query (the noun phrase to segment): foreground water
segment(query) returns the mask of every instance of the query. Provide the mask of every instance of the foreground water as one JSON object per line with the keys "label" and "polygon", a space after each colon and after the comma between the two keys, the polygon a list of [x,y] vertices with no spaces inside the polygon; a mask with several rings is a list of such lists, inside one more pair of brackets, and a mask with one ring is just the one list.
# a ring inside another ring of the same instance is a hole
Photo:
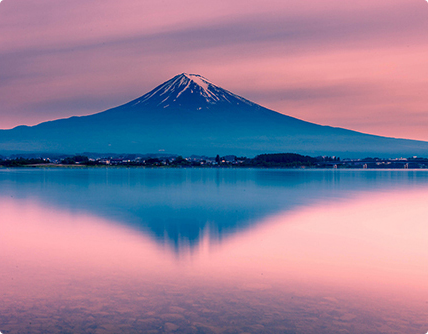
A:
{"label": "foreground water", "polygon": [[428,329],[428,171],[388,171],[165,169],[2,169],[0,173],[0,332],[8,333],[318,333],[426,333]]}

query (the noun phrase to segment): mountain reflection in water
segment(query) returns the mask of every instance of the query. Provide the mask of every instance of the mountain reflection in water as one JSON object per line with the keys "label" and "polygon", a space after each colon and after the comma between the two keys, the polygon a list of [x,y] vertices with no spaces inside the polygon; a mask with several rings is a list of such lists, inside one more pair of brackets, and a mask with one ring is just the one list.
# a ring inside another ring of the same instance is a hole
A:
{"label": "mountain reflection in water", "polygon": [[424,171],[308,171],[276,170],[145,170],[138,169],[29,170],[0,170],[0,242],[2,253],[0,260],[0,330],[4,333],[243,333],[423,333],[427,327],[428,275],[427,223],[428,173]]}
{"label": "mountain reflection in water", "polygon": [[206,232],[213,238],[221,239],[226,235],[247,229],[266,217],[302,206],[308,206],[320,201],[340,201],[360,191],[387,191],[395,187],[407,187],[416,182],[420,184],[428,181],[427,173],[417,171],[404,173],[400,171],[346,171],[316,170],[312,171],[292,170],[164,169],[60,169],[32,169],[16,170],[0,171],[0,195],[20,198],[35,199],[52,207],[87,213],[114,220],[150,235],[159,242],[170,244],[179,252],[179,244],[187,244],[192,248]]}

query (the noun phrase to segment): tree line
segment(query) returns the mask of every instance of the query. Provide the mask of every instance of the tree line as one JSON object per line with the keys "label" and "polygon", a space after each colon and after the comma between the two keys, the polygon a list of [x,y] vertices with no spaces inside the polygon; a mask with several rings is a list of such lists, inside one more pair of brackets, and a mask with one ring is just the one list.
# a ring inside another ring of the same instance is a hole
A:
{"label": "tree line", "polygon": [[[161,157],[137,158],[132,159],[108,158],[91,159],[87,156],[83,155],[78,155],[66,157],[56,161],[57,164],[66,165],[100,166],[105,165],[136,166],[143,166],[156,167],[160,166],[181,167],[207,167],[220,166],[224,167],[228,166],[243,167],[286,167],[290,168],[303,166],[308,167],[315,166],[321,162],[336,161],[340,161],[340,158],[334,157],[319,157],[315,158],[294,153],[277,153],[273,154],[261,154],[253,158],[239,157],[231,155],[222,157],[218,154],[215,158],[203,157],[197,157],[185,158],[181,156],[162,158]],[[52,164],[51,160],[43,158],[25,158],[19,157],[19,158],[0,160],[0,165],[6,167],[22,167],[31,165]]]}

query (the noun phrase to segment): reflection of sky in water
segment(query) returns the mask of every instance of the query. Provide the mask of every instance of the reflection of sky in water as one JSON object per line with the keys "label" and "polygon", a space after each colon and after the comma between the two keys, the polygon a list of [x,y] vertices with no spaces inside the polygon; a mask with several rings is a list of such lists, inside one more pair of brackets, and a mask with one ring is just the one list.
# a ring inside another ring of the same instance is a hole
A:
{"label": "reflection of sky in water", "polygon": [[424,218],[428,216],[428,173],[421,171],[372,172],[357,171],[203,170],[26,170],[0,171],[1,255],[0,264],[0,331],[7,333],[68,333],[83,332],[90,333],[143,332],[222,333],[252,332],[259,333],[417,333],[426,331],[428,300],[428,252],[427,248],[428,228]]}
{"label": "reflection of sky in water", "polygon": [[55,207],[93,214],[132,226],[147,233],[158,240],[162,240],[179,248],[178,244],[183,242],[192,245],[198,242],[204,229],[209,229],[211,238],[223,238],[226,234],[245,229],[268,216],[327,199],[338,201],[362,190],[369,191],[375,190],[386,191],[395,187],[408,187],[415,183],[428,182],[428,174],[421,172],[410,172],[394,171],[390,172],[362,171],[303,171],[281,170],[167,169],[105,169],[67,170],[22,170],[0,171],[0,195],[21,198],[32,198]]}

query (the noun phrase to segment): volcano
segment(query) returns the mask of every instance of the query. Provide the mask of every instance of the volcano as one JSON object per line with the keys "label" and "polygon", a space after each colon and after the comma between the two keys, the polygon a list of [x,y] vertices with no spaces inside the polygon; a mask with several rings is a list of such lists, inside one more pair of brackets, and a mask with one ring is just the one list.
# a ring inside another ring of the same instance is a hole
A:
{"label": "volcano", "polygon": [[163,153],[187,155],[242,155],[250,157],[262,153],[293,152],[308,155],[333,155],[352,158],[369,156],[386,157],[411,156],[428,156],[428,142],[390,138],[366,134],[354,131],[311,123],[270,110],[218,86],[200,75],[182,73],[165,82],[146,94],[126,104],[92,115],[62,119],[42,123],[35,126],[21,126],[8,130],[0,130],[0,151],[10,153],[31,152],[72,154],[86,152],[111,153]]}

